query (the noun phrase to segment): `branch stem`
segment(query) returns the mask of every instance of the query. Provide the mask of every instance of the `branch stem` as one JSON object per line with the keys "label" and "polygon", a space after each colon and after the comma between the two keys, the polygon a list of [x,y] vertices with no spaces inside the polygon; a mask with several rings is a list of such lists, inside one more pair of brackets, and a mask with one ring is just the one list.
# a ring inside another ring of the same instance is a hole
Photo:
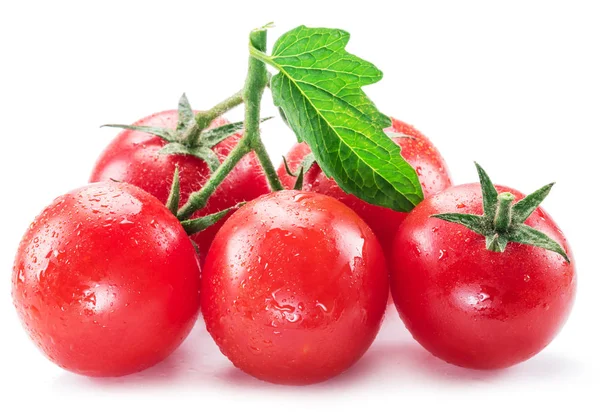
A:
{"label": "branch stem", "polygon": [[[200,190],[191,194],[184,206],[179,209],[177,215],[179,220],[189,219],[196,211],[203,208],[210,197],[242,158],[251,151],[255,152],[264,170],[271,189],[275,191],[284,189],[260,137],[260,107],[262,96],[268,82],[268,73],[264,63],[251,56],[248,63],[248,73],[243,90],[207,111],[198,114],[196,118],[199,127],[211,117],[210,121],[243,101],[245,105],[245,129],[243,137],[223,162],[214,172],[209,179]],[[253,30],[250,34],[250,51],[254,48],[264,52],[266,48],[266,28]]]}
{"label": "branch stem", "polygon": [[213,120],[239,105],[243,102],[243,89],[224,100],[208,110],[198,112],[195,117],[196,122],[191,123],[188,129],[183,133],[183,143],[187,145],[193,145],[199,137],[202,131],[206,129]]}

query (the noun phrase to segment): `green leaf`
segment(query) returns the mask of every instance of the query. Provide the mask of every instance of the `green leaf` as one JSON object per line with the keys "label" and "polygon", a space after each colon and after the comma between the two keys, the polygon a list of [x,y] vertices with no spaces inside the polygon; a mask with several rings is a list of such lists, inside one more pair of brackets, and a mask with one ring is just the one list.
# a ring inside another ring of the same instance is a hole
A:
{"label": "green leaf", "polygon": [[227,215],[230,211],[239,208],[246,203],[238,203],[235,207],[228,208],[218,212],[194,219],[185,220],[180,223],[188,235],[191,235],[202,231],[211,226],[215,224]]}
{"label": "green leaf", "polygon": [[201,159],[206,162],[211,171],[211,172],[215,170],[219,167],[220,163],[218,156],[209,148],[204,146],[190,147],[178,142],[171,142],[163,147],[159,153],[166,154],[173,154],[188,155],[196,157]]}
{"label": "green leaf", "polygon": [[177,166],[174,173],[173,177],[172,184],[168,198],[166,204],[166,206],[176,217],[179,206],[180,196],[180,186],[179,167]]}
{"label": "green leaf", "polygon": [[446,221],[460,224],[479,234],[484,234],[487,232],[487,228],[485,219],[481,216],[469,214],[451,213],[445,213],[441,214],[437,214],[430,216],[439,219]]}
{"label": "green leaf", "polygon": [[480,183],[481,185],[483,202],[484,216],[493,219],[496,213],[498,193],[493,184],[491,180],[483,168],[477,163],[475,163],[479,177]]}
{"label": "green leaf", "polygon": [[543,187],[528,195],[516,203],[514,205],[512,209],[512,218],[513,222],[518,223],[523,223],[535,210],[547,196],[555,183],[551,183]]}
{"label": "green leaf", "polygon": [[158,136],[166,140],[171,142],[175,139],[171,130],[164,128],[149,126],[128,125],[124,124],[105,124],[100,127],[112,127],[144,132],[154,135]]}
{"label": "green leaf", "polygon": [[306,155],[302,161],[300,168],[305,172],[309,170],[316,161],[314,154],[311,152]]}
{"label": "green leaf", "polygon": [[195,116],[192,108],[189,102],[185,93],[181,97],[179,101],[178,108],[178,121],[176,129],[178,131],[184,131],[191,122],[195,122]]}
{"label": "green leaf", "polygon": [[327,176],[333,177],[342,189],[370,203],[401,211],[409,211],[424,198],[416,172],[401,156],[399,147],[387,137],[383,129],[391,125],[390,118],[379,112],[371,100],[366,95],[360,87],[377,82],[382,78],[382,73],[372,64],[346,52],[345,47],[349,39],[349,34],[343,30],[319,28],[315,29],[301,26],[285,34],[276,41],[271,57],[251,47],[251,55],[278,69],[279,73],[272,77],[270,86],[273,94],[275,104],[283,109],[286,118],[299,140],[307,142],[320,166]]}
{"label": "green leaf", "polygon": [[523,224],[517,224],[512,227],[506,236],[509,241],[540,247],[560,254],[569,264],[570,260],[562,247],[555,241],[545,234],[533,228]]}

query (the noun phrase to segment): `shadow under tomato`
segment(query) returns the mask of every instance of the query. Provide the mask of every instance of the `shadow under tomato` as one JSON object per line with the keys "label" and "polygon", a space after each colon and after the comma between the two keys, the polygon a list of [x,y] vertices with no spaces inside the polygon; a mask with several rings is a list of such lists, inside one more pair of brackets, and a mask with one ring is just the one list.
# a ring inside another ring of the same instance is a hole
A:
{"label": "shadow under tomato", "polygon": [[489,383],[505,380],[541,381],[546,379],[567,377],[584,368],[572,361],[556,354],[545,352],[524,363],[508,369],[489,371],[470,370],[449,364],[433,356],[412,339],[397,315],[387,315],[378,338],[362,358],[346,372],[325,382],[306,387],[293,387],[270,384],[257,379],[234,367],[220,352],[206,331],[201,320],[181,347],[165,360],[153,367],[141,372],[119,378],[88,378],[68,373],[61,375],[55,384],[58,388],[87,387],[115,389],[146,387],[171,387],[196,389],[200,386],[211,388],[236,387],[247,389],[259,389],[296,391],[327,392],[333,390],[354,388],[368,384],[397,389],[407,385],[427,388],[430,384],[443,383]]}
{"label": "shadow under tomato", "polygon": [[213,375],[215,370],[210,361],[222,362],[217,357],[221,355],[206,331],[203,323],[200,319],[183,344],[164,360],[154,366],[142,371],[121,377],[108,377],[104,378],[86,377],[66,372],[57,379],[56,387],[81,387],[85,388],[94,387],[106,388],[110,389],[115,388],[162,387],[173,385],[178,386],[192,385],[201,382],[208,382]]}

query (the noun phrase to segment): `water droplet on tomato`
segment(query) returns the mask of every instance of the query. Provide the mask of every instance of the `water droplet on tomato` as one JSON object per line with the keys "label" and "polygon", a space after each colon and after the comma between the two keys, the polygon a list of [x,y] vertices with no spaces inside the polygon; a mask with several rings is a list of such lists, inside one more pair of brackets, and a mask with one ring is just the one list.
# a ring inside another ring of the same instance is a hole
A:
{"label": "water droplet on tomato", "polygon": [[295,202],[299,202],[309,197],[309,195],[301,193],[299,194],[294,195],[293,199]]}
{"label": "water droplet on tomato", "polygon": [[40,311],[36,307],[32,305],[29,309],[29,316],[33,319],[39,319],[40,315],[41,315]]}
{"label": "water droplet on tomato", "polygon": [[524,278],[524,282],[529,282],[531,278],[530,277],[529,275],[525,275]]}
{"label": "water droplet on tomato", "polygon": [[328,311],[328,309],[324,304],[317,301],[316,304],[317,307],[321,309],[324,313],[327,313]]}
{"label": "water droplet on tomato", "polygon": [[285,316],[286,320],[287,320],[292,323],[294,323],[298,322],[301,318],[301,316],[295,313],[287,313],[286,311]]}

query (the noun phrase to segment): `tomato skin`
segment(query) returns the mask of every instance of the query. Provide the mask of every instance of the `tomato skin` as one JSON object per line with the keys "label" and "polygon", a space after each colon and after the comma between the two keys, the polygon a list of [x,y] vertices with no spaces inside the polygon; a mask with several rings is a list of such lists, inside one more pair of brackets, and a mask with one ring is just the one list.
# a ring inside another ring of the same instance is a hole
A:
{"label": "tomato skin", "polygon": [[[158,153],[167,142],[160,137],[137,131],[125,130],[118,134],[101,155],[95,165],[90,178],[90,182],[97,182],[114,180],[126,182],[140,187],[165,203],[168,197],[175,167],[179,166],[181,191],[180,206],[186,202],[190,193],[200,190],[210,176],[210,170],[204,161],[194,156]],[[233,206],[240,202],[251,200],[270,191],[267,182],[256,156],[252,154],[245,155],[211,197],[205,207],[197,212],[194,217],[210,214]],[[138,121],[134,125],[147,125],[175,129],[178,118],[177,111],[170,110],[151,115]],[[192,236],[199,248],[200,258],[202,262],[214,236],[224,220],[205,230]],[[240,140],[242,134],[235,134],[215,146],[214,150],[222,162]],[[222,117],[212,122],[211,128],[228,123]]]}
{"label": "tomato skin", "polygon": [[[573,260],[569,265],[560,255],[540,248],[510,242],[503,253],[492,252],[486,249],[484,237],[460,225],[429,217],[433,214],[455,212],[481,215],[483,210],[480,183],[453,187],[425,200],[413,210],[398,231],[393,248],[391,276],[391,290],[398,312],[415,339],[434,355],[450,363],[468,368],[483,369],[504,368],[529,359],[550,343],[566,320],[573,304],[576,287],[576,274]],[[572,259],[572,254],[565,238],[549,215],[539,207],[524,223],[543,232],[558,242]],[[506,187],[496,186],[498,192],[511,191],[519,201],[524,194]]]}
{"label": "tomato skin", "polygon": [[199,311],[200,268],[193,246],[177,219],[153,196],[134,186],[123,183],[105,182],[79,188],[56,199],[33,222],[22,239],[15,259],[12,280],[12,296],[19,316],[31,338],[49,359],[65,369],[88,376],[121,376],[145,369],[161,361],[177,348],[193,327]]}
{"label": "tomato skin", "polygon": [[335,199],[315,193],[284,190],[261,197],[247,204],[231,216],[218,233],[209,251],[201,283],[201,307],[207,329],[222,351],[238,368],[262,380],[283,384],[308,384],[323,381],[344,371],[360,358],[373,341],[379,329],[385,309],[389,290],[386,265],[380,245],[370,229],[354,212]]}
{"label": "tomato skin", "polygon": [[[314,164],[305,174],[303,190],[321,193],[337,199],[353,209],[371,228],[378,238],[387,256],[389,257],[395,235],[399,226],[406,217],[407,213],[397,212],[390,209],[373,205],[343,191],[333,179],[327,178],[318,165]],[[419,177],[425,198],[453,185],[446,164],[441,155],[428,138],[413,127],[392,117],[392,126],[385,131],[411,136],[391,139],[402,147],[402,156],[416,171]],[[296,171],[305,156],[311,152],[306,142],[294,145],[286,157],[288,165],[292,171]],[[280,164],[278,175],[286,188],[293,188],[296,179],[286,172],[284,164]]]}

